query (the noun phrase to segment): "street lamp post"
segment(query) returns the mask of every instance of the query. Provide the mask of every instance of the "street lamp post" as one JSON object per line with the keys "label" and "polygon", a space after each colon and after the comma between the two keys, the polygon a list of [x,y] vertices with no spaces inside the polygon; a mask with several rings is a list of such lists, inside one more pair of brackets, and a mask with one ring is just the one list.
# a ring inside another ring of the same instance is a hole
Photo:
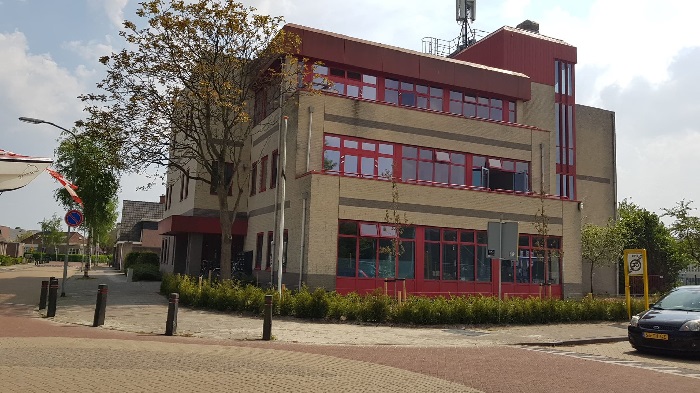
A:
{"label": "street lamp post", "polygon": [[[61,297],[65,297],[65,285],[67,277],[68,257],[69,253],[70,231],[70,225],[68,228],[66,243],[66,248],[64,258],[63,275],[61,287]],[[48,124],[60,129],[67,133],[77,139],[77,136],[71,131],[54,123],[40,119],[35,118],[23,117],[19,117],[20,121],[33,124]]]}

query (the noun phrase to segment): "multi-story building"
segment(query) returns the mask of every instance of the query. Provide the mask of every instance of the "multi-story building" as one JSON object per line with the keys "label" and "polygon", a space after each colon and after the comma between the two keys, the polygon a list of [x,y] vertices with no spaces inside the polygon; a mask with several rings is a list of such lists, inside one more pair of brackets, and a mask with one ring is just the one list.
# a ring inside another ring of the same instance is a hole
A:
{"label": "multi-story building", "polygon": [[[282,113],[257,101],[257,117],[288,115],[283,280],[289,288],[303,283],[344,292],[365,292],[384,287],[385,279],[404,279],[409,294],[497,294],[577,297],[590,288],[588,266],[581,259],[580,227],[587,222],[602,224],[615,215],[616,204],[614,112],[575,104],[576,47],[525,29],[504,27],[450,57],[435,56],[296,25],[285,26],[301,37],[301,56],[320,63],[308,79],[318,94],[298,93],[288,99]],[[277,192],[280,183],[278,127],[255,133],[249,142],[251,179],[242,210],[234,225],[234,251],[253,252],[248,263],[261,283],[272,280]],[[163,270],[197,275],[202,259],[216,259],[220,234],[216,200],[208,186],[176,173],[169,175],[168,200],[159,233],[166,235]],[[491,261],[487,244],[487,223],[495,221],[518,222],[518,255],[505,256],[503,261]],[[595,288],[602,293],[616,291],[615,268],[596,270]],[[392,244],[400,244],[399,252],[390,252]],[[399,231],[393,217],[400,216]]]}

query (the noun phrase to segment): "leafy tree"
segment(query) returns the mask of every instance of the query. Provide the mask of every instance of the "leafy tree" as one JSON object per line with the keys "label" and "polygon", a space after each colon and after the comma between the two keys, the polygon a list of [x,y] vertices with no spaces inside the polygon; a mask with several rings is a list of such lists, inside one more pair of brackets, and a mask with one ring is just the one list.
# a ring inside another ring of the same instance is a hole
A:
{"label": "leafy tree", "polygon": [[[644,209],[627,200],[623,200],[619,206],[620,225],[624,228],[627,237],[625,245],[625,249],[646,249],[648,263],[647,270],[649,275],[656,275],[664,277],[660,282],[660,287],[651,289],[662,291],[669,289],[675,284],[679,271],[685,267],[677,240],[673,237],[670,230],[664,225],[659,216]],[[624,271],[624,266],[620,266],[620,272]]]}
{"label": "leafy tree", "polygon": [[618,262],[622,256],[626,238],[626,234],[623,226],[611,219],[605,226],[600,226],[593,224],[585,224],[581,231],[582,253],[582,258],[590,263],[590,293],[593,293],[593,277],[595,268],[612,265]]}
{"label": "leafy tree", "polygon": [[[117,193],[119,189],[119,178],[118,167],[113,164],[116,160],[114,150],[103,141],[84,135],[76,139],[67,139],[62,141],[57,149],[55,166],[62,174],[78,186],[78,192],[83,202],[82,210],[84,217],[83,227],[87,229],[91,250],[96,246],[99,238],[107,233],[114,227],[117,217]],[[68,209],[78,207],[65,189],[62,187],[56,191],[56,199]],[[88,264],[92,261],[88,259]]]}
{"label": "leafy tree", "polygon": [[42,252],[46,252],[46,246],[53,247],[55,254],[57,254],[58,243],[59,244],[66,239],[63,238],[64,234],[61,230],[61,217],[60,219],[56,213],[49,219],[46,218],[38,223],[41,228],[41,234]]}
{"label": "leafy tree", "polygon": [[664,216],[672,217],[676,220],[670,225],[671,232],[675,235],[679,242],[680,248],[683,253],[696,264],[700,264],[700,217],[691,215],[691,211],[696,209],[690,206],[693,201],[687,201],[681,200],[674,208],[668,209],[664,209]]}
{"label": "leafy tree", "polygon": [[[99,135],[121,150],[121,156],[130,169],[141,171],[148,166],[165,167],[173,175],[179,174],[210,185],[217,198],[222,237],[220,259],[221,277],[230,278],[231,247],[232,241],[231,229],[242,200],[250,174],[243,146],[250,141],[255,123],[276,108],[281,99],[297,90],[299,73],[304,72],[296,58],[300,44],[300,37],[281,28],[284,19],[256,14],[254,10],[232,0],[198,0],[193,2],[148,0],[141,3],[137,15],[148,23],[140,28],[133,21],[125,21],[121,35],[128,44],[128,48],[99,59],[107,68],[107,75],[98,85],[105,93],[82,95],[89,114],[88,123],[113,125],[113,130],[102,129]],[[277,122],[260,123],[261,134]]]}

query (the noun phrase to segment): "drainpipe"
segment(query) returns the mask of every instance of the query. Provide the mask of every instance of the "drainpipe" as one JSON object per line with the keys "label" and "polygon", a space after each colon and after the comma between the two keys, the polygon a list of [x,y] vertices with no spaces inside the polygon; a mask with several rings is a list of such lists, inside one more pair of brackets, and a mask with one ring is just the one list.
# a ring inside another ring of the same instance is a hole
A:
{"label": "drainpipe", "polygon": [[301,233],[300,250],[300,254],[299,279],[298,288],[301,289],[302,283],[303,266],[305,246],[305,236],[306,214],[306,205],[307,199],[303,197],[302,204],[302,214]]}

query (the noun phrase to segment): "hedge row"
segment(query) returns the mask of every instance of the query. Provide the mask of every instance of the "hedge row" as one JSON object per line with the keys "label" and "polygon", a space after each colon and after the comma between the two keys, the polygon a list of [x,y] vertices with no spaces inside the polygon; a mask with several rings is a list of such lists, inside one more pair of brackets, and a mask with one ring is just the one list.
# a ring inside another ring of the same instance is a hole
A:
{"label": "hedge row", "polygon": [[0,266],[9,266],[23,263],[23,258],[17,258],[9,256],[4,255],[0,255]]}
{"label": "hedge row", "polygon": [[[627,319],[627,310],[624,300],[614,299],[596,299],[568,300],[529,298],[511,298],[504,300],[483,296],[460,296],[429,298],[421,296],[409,296],[407,301],[399,303],[390,297],[378,292],[363,296],[356,294],[341,295],[321,289],[311,291],[305,287],[298,291],[284,290],[281,303],[278,292],[249,285],[243,286],[231,281],[210,284],[205,279],[200,286],[197,278],[169,274],[164,276],[161,285],[161,294],[179,293],[181,305],[234,312],[248,312],[260,316],[263,311],[265,294],[273,294],[274,315],[281,315],[338,321],[355,321],[381,323],[387,322],[420,325],[463,324],[540,324],[581,321],[622,321]],[[634,313],[642,311],[644,306],[642,300],[633,300],[632,307]]]}
{"label": "hedge row", "polygon": [[[49,261],[65,261],[65,254],[45,253],[33,252],[35,253],[31,253],[25,254],[25,258],[31,255],[32,260]],[[78,254],[69,254],[68,257],[69,262],[81,262],[86,261],[90,258],[88,255]],[[92,262],[103,263],[108,263],[111,259],[111,255],[92,255]]]}
{"label": "hedge row", "polygon": [[138,264],[154,266],[159,268],[160,262],[158,254],[151,252],[138,252],[134,251],[127,254],[125,258],[123,268],[125,272],[129,268],[134,268],[134,266]]}

